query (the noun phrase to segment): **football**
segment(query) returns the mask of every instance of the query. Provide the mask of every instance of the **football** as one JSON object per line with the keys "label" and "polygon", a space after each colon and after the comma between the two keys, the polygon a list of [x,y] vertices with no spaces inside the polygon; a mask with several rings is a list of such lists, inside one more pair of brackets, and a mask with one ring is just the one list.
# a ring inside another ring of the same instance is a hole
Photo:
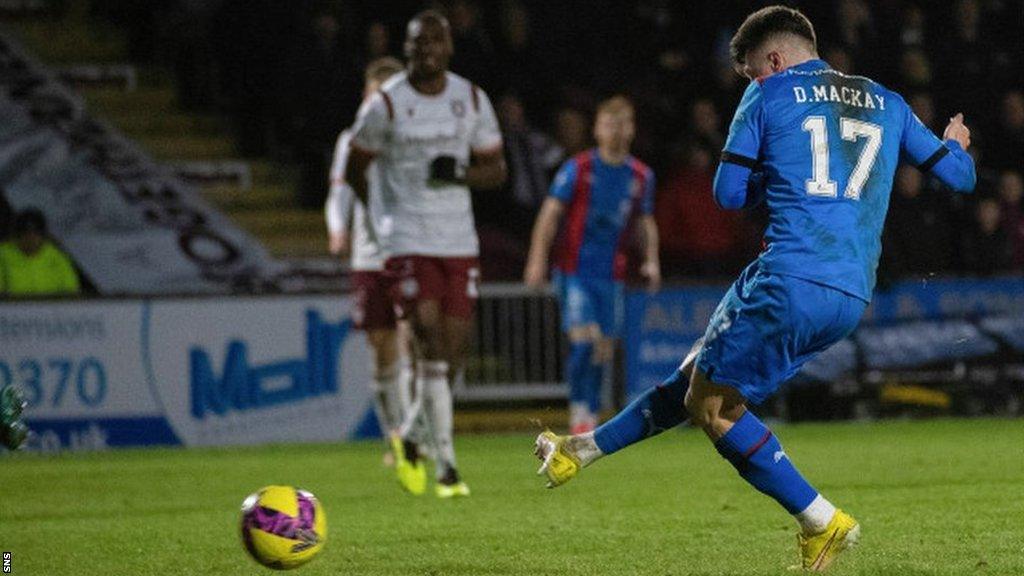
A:
{"label": "football", "polygon": [[327,538],[327,527],[326,516],[317,498],[310,492],[290,486],[273,485],[265,487],[250,495],[243,501],[241,519],[241,536],[245,548],[252,558],[262,565],[275,569],[293,569],[305,564],[319,554]]}

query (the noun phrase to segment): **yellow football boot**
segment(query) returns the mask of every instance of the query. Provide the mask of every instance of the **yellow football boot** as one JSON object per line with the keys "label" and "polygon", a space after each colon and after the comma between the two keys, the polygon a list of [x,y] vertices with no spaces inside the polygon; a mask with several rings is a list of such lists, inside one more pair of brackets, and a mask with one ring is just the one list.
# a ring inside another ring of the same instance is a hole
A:
{"label": "yellow football boot", "polygon": [[538,435],[535,444],[535,454],[543,463],[536,474],[546,476],[548,480],[546,487],[553,488],[563,485],[577,475],[582,466],[579,459],[566,448],[566,441],[570,438],[566,436],[559,436],[549,430]]}
{"label": "yellow football boot", "polygon": [[424,463],[424,459],[420,457],[415,458],[415,462],[409,460],[407,456],[402,438],[397,434],[392,434],[391,439],[392,451],[395,458],[395,470],[398,481],[402,488],[414,495],[421,495],[425,493],[427,484],[427,473]]}
{"label": "yellow football boot", "polygon": [[466,497],[470,496],[470,489],[466,483],[461,481],[454,484],[442,484],[440,483],[435,486],[436,497],[443,499],[448,499],[458,497]]}
{"label": "yellow football boot", "polygon": [[798,534],[798,542],[801,554],[801,566],[804,570],[820,572],[828,568],[839,554],[857,543],[860,533],[860,526],[854,518],[841,510],[837,510],[826,529],[819,534],[807,537]]}

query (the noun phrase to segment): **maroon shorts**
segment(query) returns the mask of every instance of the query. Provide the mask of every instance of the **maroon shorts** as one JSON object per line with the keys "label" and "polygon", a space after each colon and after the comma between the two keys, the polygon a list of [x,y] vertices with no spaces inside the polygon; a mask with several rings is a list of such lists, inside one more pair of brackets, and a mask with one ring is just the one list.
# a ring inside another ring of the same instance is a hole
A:
{"label": "maroon shorts", "polygon": [[477,257],[436,257],[415,255],[413,256],[397,256],[387,259],[386,272],[391,283],[392,299],[401,317],[407,317],[413,310],[418,302],[429,301],[440,302],[442,314],[451,317],[468,319],[472,317],[478,293],[479,275],[479,261]]}
{"label": "maroon shorts", "polygon": [[354,299],[353,320],[356,328],[361,330],[394,329],[396,325],[396,313],[390,297],[388,276],[382,271],[353,271],[351,276]]}

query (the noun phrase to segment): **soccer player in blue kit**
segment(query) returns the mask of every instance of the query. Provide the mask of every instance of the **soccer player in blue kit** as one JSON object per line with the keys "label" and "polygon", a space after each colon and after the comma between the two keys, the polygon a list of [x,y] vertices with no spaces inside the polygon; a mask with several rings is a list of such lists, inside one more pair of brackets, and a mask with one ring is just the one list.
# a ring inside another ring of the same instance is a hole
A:
{"label": "soccer player in blue kit", "polygon": [[563,235],[556,249],[556,275],[562,318],[562,328],[568,337],[570,349],[566,363],[566,376],[569,384],[570,432],[576,434],[593,431],[601,408],[601,392],[605,371],[613,358],[614,340],[619,337],[624,305],[623,284],[627,269],[627,250],[632,239],[638,236],[643,252],[639,273],[647,279],[649,289],[656,290],[660,282],[657,227],[653,217],[654,174],[650,168],[629,153],[635,133],[635,111],[630,101],[621,95],[602,101],[597,110],[593,131],[598,147],[580,153],[565,163],[556,176],[534,226],[528,260],[524,272],[524,282],[533,289],[543,286],[548,269],[548,255],[564,213]]}
{"label": "soccer player in blue kit", "polygon": [[843,550],[856,543],[861,527],[851,515],[837,509],[803,478],[770,430],[746,406],[764,401],[811,358],[853,331],[870,300],[880,249],[880,239],[894,174],[901,159],[930,174],[956,192],[972,192],[976,178],[973,161],[965,151],[971,140],[960,113],[950,120],[941,140],[930,132],[897,94],[867,78],[842,74],[818,58],[814,29],[802,12],[776,5],[750,14],[731,41],[731,51],[738,70],[751,81],[735,114],[714,183],[715,200],[725,209],[738,209],[766,201],[769,214],[765,251],[741,273],[713,314],[705,334],[675,374],[640,397],[592,434],[561,437],[547,431],[537,438],[536,451],[550,488],[563,484],[596,459],[682,423],[686,418],[706,433],[719,453],[755,488],[774,499],[798,520],[802,569],[824,571]]}

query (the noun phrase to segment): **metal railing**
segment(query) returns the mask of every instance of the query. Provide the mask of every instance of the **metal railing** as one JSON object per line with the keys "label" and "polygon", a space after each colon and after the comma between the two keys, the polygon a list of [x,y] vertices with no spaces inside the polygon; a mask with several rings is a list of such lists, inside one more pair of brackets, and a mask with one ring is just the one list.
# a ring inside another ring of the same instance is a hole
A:
{"label": "metal railing", "polygon": [[520,284],[488,284],[482,286],[477,308],[476,325],[467,359],[464,377],[455,383],[453,390],[456,399],[460,401],[480,401],[537,400],[565,398],[566,391],[562,374],[564,344],[560,326],[558,303],[551,289],[540,292],[531,290]]}

